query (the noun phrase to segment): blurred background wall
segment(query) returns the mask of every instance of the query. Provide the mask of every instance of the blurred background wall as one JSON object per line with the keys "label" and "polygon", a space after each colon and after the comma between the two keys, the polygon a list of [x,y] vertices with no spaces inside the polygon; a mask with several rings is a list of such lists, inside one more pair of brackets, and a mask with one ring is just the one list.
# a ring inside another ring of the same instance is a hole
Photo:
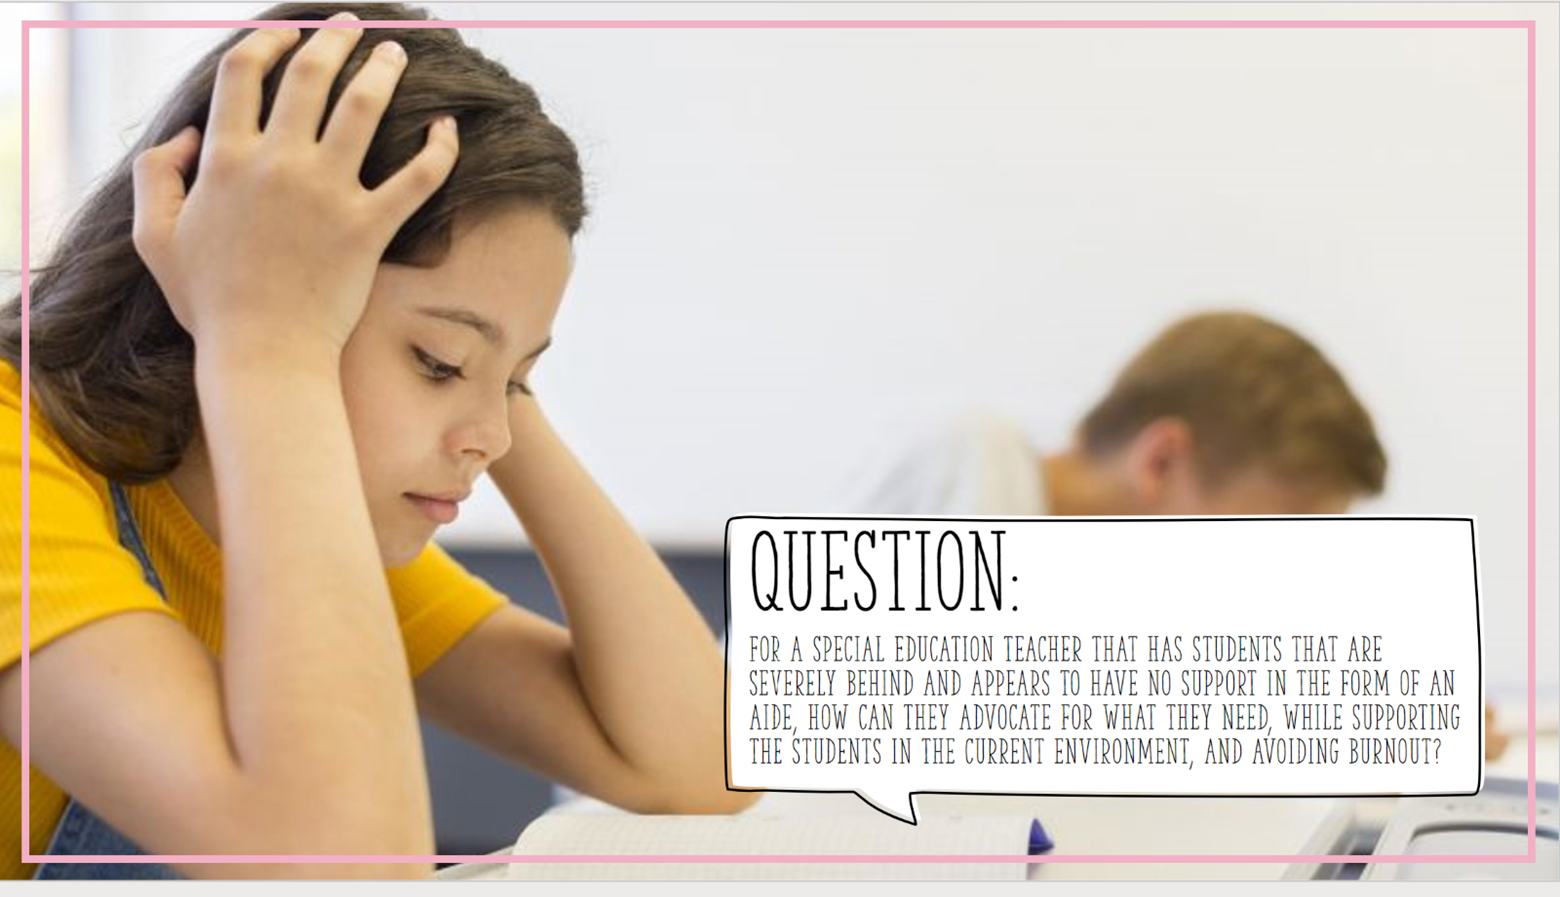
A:
{"label": "blurred background wall", "polygon": [[[1131,351],[1175,316],[1207,307],[1246,307],[1296,326],[1334,359],[1372,411],[1392,461],[1387,493],[1361,513],[1477,515],[1487,674],[1492,695],[1519,695],[1526,675],[1527,489],[1526,36],[1521,30],[542,30],[466,28],[467,38],[532,85],[582,149],[595,212],[577,242],[577,270],[536,388],[573,448],[655,544],[718,573],[724,521],[737,513],[832,511],[862,471],[923,422],[973,404],[1013,414],[1053,449]],[[219,38],[221,29],[37,32],[33,46],[32,240],[39,246],[94,179],[121,155],[180,73]],[[1281,7],[980,6],[691,5],[591,5],[594,18],[927,18],[1278,17]],[[1553,267],[1540,266],[1539,373],[1541,496],[1554,497],[1556,342]],[[529,557],[496,490],[487,489],[441,538],[458,551]],[[243,19],[265,4],[31,4],[35,14],[86,19]],[[1540,497],[1538,675],[1550,695],[1556,682],[1555,513]],[[440,19],[572,18],[564,6],[427,3]],[[1539,195],[1554,194],[1553,144],[1541,144]],[[1540,206],[1540,247],[1554,243],[1553,208]],[[1478,4],[1478,17],[1520,19],[1519,9]],[[1553,102],[1539,101],[1541,133],[1554,133]],[[1364,19],[1383,12],[1362,5],[1328,13]],[[1436,17],[1470,17],[1462,7],[1435,5]]]}

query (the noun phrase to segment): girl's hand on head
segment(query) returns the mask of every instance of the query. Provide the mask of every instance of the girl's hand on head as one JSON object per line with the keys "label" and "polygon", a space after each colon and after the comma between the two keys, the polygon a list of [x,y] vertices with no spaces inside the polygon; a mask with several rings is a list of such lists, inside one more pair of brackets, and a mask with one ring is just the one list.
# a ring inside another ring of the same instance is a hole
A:
{"label": "girl's hand on head", "polygon": [[[264,130],[260,128],[263,78],[301,37],[295,28],[256,28],[221,58],[205,135],[191,127],[134,159],[134,244],[166,296],[173,313],[200,347],[239,339],[265,346],[291,346],[314,339],[338,353],[361,317],[382,255],[399,228],[444,182],[455,163],[458,147],[453,118],[431,125],[425,147],[399,171],[374,190],[364,189],[359,174],[375,131],[406,64],[405,52],[393,42],[380,43],[344,90],[322,132],[321,124],[331,87],[362,34],[362,28],[318,29],[288,64]],[[197,180],[186,194],[183,182],[199,153]]]}

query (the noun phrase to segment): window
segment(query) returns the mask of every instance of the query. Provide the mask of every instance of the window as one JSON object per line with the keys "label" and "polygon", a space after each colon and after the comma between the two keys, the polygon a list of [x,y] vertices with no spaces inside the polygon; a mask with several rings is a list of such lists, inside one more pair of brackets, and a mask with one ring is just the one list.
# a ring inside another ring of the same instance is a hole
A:
{"label": "window", "polygon": [[66,18],[65,3],[22,3],[0,7],[0,23],[9,46],[17,48],[15,65],[0,66],[0,286],[5,297],[20,289],[22,206],[22,106],[24,85],[30,92],[29,162],[28,182],[31,255],[36,263],[55,222],[54,205],[64,190],[66,165],[67,32],[57,29],[32,29],[28,46],[30,72],[25,85],[21,65],[22,22]]}

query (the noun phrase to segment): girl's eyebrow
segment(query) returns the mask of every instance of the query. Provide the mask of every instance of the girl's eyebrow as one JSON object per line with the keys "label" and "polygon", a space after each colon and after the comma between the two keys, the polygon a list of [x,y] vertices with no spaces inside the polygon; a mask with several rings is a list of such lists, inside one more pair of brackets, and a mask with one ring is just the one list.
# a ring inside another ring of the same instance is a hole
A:
{"label": "girl's eyebrow", "polygon": [[467,326],[477,331],[487,342],[497,345],[504,341],[504,332],[500,326],[468,309],[424,306],[416,309],[418,313],[438,319]]}
{"label": "girl's eyebrow", "polygon": [[[415,310],[426,316],[467,326],[475,330],[489,343],[496,345],[504,343],[504,333],[501,327],[495,323],[468,309],[425,306]],[[525,356],[522,360],[529,360],[538,356],[552,345],[552,337],[548,336],[540,345]]]}

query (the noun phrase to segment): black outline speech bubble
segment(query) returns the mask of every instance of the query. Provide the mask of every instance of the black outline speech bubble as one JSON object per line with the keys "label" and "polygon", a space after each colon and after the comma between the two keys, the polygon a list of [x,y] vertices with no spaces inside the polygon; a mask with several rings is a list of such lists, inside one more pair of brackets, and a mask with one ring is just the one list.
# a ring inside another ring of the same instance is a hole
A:
{"label": "black outline speech bubble", "polygon": [[[723,543],[723,584],[726,634],[724,655],[723,722],[725,777],[727,791],[751,792],[852,794],[877,811],[909,825],[918,825],[915,797],[922,794],[994,796],[1183,798],[1188,797],[1248,798],[1285,798],[1296,799],[1383,796],[1380,792],[1249,794],[1178,792],[1173,793],[949,791],[919,790],[905,792],[910,814],[908,819],[882,806],[857,789],[818,789],[739,787],[731,784],[730,725],[729,710],[731,685],[729,655],[731,648],[730,545],[732,524],[737,520],[804,521],[921,520],[925,521],[988,522],[995,520],[1062,523],[1114,522],[1119,523],[1266,521],[1282,520],[1323,522],[1362,521],[1462,521],[1468,524],[1473,566],[1474,601],[1473,606],[1481,706],[1484,702],[1480,581],[1475,518],[1455,516],[1367,516],[1351,515],[1329,516],[1303,515],[1167,517],[1050,517],[903,515],[774,515],[752,514],[728,518]],[[1484,714],[1482,710],[1475,715],[1478,721],[1478,787],[1471,791],[1433,792],[1394,792],[1391,796],[1437,797],[1476,796],[1484,785]]]}

